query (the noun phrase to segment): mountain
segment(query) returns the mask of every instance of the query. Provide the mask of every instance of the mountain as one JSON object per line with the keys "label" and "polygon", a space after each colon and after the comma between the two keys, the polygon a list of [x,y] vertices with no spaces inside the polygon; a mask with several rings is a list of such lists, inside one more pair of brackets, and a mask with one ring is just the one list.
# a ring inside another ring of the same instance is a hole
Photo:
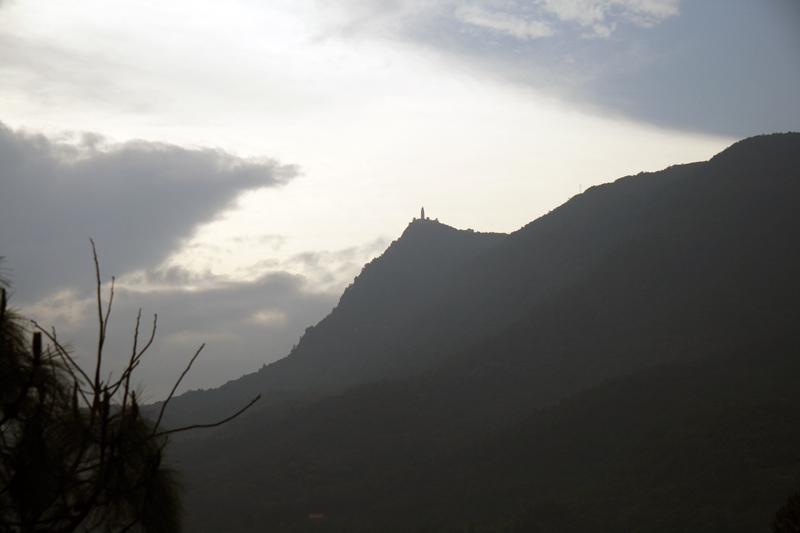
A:
{"label": "mountain", "polygon": [[178,426],[205,422],[226,417],[260,393],[263,397],[259,406],[278,402],[303,393],[339,390],[347,386],[377,378],[412,373],[429,365],[434,361],[417,361],[415,366],[404,368],[398,362],[397,347],[403,347],[408,329],[406,325],[437,301],[453,276],[465,264],[502,241],[507,235],[499,233],[485,233],[456,229],[428,218],[413,220],[399,239],[393,242],[383,254],[366,265],[350,286],[346,288],[336,308],[317,325],[308,327],[298,343],[287,357],[213,390],[189,392],[171,401],[165,424]]}
{"label": "mountain", "polygon": [[[289,367],[314,391],[286,396],[209,436],[175,443],[174,455],[187,476],[189,521],[192,531],[326,528],[335,531],[398,531],[468,527],[471,520],[490,530],[593,531],[750,531],[763,525],[789,492],[800,486],[800,458],[796,455],[798,382],[800,373],[800,277],[800,134],[761,136],[739,142],[707,162],[682,165],[592,188],[509,236],[476,236],[428,221],[411,223],[405,234],[359,276],[330,317],[308,332],[291,356],[262,370],[258,380]],[[450,261],[435,259],[430,250],[443,250],[460,238]],[[331,519],[316,525],[305,517],[324,511]],[[421,271],[429,282],[415,294]]]}

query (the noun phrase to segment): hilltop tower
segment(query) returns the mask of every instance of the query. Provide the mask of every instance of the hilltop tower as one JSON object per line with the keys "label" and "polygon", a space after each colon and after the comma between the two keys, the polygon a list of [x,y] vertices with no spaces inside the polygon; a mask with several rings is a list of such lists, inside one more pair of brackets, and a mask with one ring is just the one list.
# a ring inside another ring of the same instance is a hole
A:
{"label": "hilltop tower", "polygon": [[421,209],[421,220],[425,220],[425,211],[423,206]]}

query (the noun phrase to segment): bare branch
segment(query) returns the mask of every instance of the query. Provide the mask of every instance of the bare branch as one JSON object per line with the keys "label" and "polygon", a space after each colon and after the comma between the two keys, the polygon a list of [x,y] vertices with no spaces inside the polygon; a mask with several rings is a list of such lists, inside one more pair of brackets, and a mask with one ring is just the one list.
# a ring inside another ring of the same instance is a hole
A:
{"label": "bare branch", "polygon": [[153,432],[155,433],[163,417],[167,405],[172,398],[182,380],[187,373],[198,356],[205,346],[204,342],[193,356],[184,370],[174,385],[170,393],[163,403],[157,420],[155,424]]}
{"label": "bare branch", "polygon": [[[93,255],[93,259],[95,267],[96,279],[97,309],[98,313],[99,329],[98,339],[97,356],[94,381],[92,382],[96,392],[99,385],[102,360],[102,354],[106,330],[102,302],[102,297],[101,290],[102,284],[100,272],[99,262],[94,241],[90,239]],[[97,394],[95,394],[95,401],[97,401]]]}
{"label": "bare branch", "polygon": [[52,333],[42,327],[35,321],[30,320],[34,327],[45,335],[53,345],[57,355],[65,361],[64,367],[72,378],[78,391],[87,405],[91,405],[82,388],[78,386],[81,380],[75,372],[77,370],[87,383],[91,383],[90,378],[74,360],[64,346],[60,344],[56,336],[54,327]]}
{"label": "bare branch", "polygon": [[[205,346],[201,345],[184,369],[161,408],[155,426],[139,412],[136,393],[131,388],[132,375],[153,342],[157,328],[157,314],[153,318],[152,329],[146,343],[140,342],[141,308],[137,315],[132,346],[127,365],[115,379],[112,372],[102,381],[103,354],[114,296],[115,281],[112,276],[107,303],[103,301],[101,274],[95,244],[90,238],[95,266],[97,316],[99,327],[94,377],[90,369],[84,370],[57,337],[55,327],[49,332],[33,320],[34,345],[29,348],[24,338],[27,333],[9,337],[6,328],[1,332],[5,350],[6,337],[17,344],[24,364],[37,379],[26,384],[24,375],[20,378],[25,400],[31,402],[30,412],[39,419],[42,425],[20,426],[22,431],[42,431],[54,428],[42,441],[42,457],[59,457],[57,465],[60,486],[41,506],[34,517],[24,519],[37,530],[59,532],[106,530],[130,531],[140,523],[138,508],[120,511],[113,498],[121,498],[131,504],[140,501],[140,493],[148,489],[146,484],[155,481],[164,486],[177,502],[176,487],[172,478],[158,479],[162,455],[169,434],[197,428],[211,428],[223,425],[239,416],[260,399],[260,395],[233,415],[212,424],[200,424],[169,430],[160,429],[166,407]],[[18,454],[28,458],[30,451],[19,447],[25,443],[7,431],[4,417],[0,434],[3,461],[7,462]],[[0,295],[0,320],[17,320],[14,312],[6,309],[6,294]],[[115,471],[129,468],[135,484],[117,483]],[[9,472],[0,473],[0,496],[9,491]],[[154,467],[141,469],[126,460],[133,454]],[[42,333],[48,340],[46,346],[41,343]],[[27,394],[33,386],[37,394]],[[4,453],[11,447],[11,455]],[[6,524],[13,524],[14,516]]]}
{"label": "bare branch", "polygon": [[133,372],[140,362],[143,355],[147,351],[154,341],[154,337],[157,329],[157,314],[154,314],[153,326],[148,341],[142,349],[136,352],[138,340],[139,327],[140,323],[141,309],[137,317],[136,328],[134,338],[134,344],[130,361],[120,377],[121,378],[110,387],[113,388],[112,395],[115,395],[124,382],[125,388],[123,403],[123,409],[130,387],[130,378]]}
{"label": "bare branch", "polygon": [[145,345],[139,352],[137,355],[137,361],[149,348],[153,342],[157,327],[157,314],[154,314],[153,324],[150,336],[147,343]]}
{"label": "bare branch", "polygon": [[141,319],[141,307],[138,311],[136,321],[131,355],[127,366],[113,388],[112,395],[116,394],[119,388],[124,384],[123,400],[122,405],[122,412],[126,409],[132,371],[138,364],[137,357],[137,348],[139,332],[139,328]]}
{"label": "bare branch", "polygon": [[104,320],[104,328],[103,333],[105,338],[108,325],[110,314],[111,309],[114,296],[115,281],[115,277],[113,275],[111,279],[109,298]]}
{"label": "bare branch", "polygon": [[154,437],[158,437],[168,435],[174,433],[195,429],[216,427],[224,424],[234,419],[243,413],[261,398],[260,394],[252,400],[249,404],[231,416],[218,422],[210,424],[198,424],[161,432],[155,434]]}

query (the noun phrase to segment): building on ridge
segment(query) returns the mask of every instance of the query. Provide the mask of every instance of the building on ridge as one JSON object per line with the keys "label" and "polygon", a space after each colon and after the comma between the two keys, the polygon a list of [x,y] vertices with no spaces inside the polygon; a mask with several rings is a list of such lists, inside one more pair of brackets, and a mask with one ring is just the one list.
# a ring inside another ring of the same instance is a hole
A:
{"label": "building on ridge", "polygon": [[[430,221],[431,219],[425,216],[425,210],[422,206],[420,214],[420,218],[412,217],[412,219],[411,223],[413,223],[419,221]],[[434,220],[434,222],[438,222],[438,218]]]}

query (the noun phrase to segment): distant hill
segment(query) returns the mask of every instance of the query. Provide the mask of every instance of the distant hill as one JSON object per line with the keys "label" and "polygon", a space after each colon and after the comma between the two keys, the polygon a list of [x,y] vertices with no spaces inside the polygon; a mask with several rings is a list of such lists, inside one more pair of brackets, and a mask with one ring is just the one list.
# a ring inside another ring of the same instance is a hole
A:
{"label": "distant hill", "polygon": [[[744,139],[710,160],[625,178],[589,190],[509,236],[472,234],[429,221],[415,221],[387,252],[364,269],[331,315],[308,332],[289,357],[226,387],[294,391],[209,437],[175,443],[174,452],[187,476],[190,530],[438,531],[477,528],[489,531],[749,531],[768,526],[769,516],[800,483],[799,429],[800,329],[800,134],[783,134]],[[306,520],[309,512],[325,512],[330,520],[317,524]]]}

